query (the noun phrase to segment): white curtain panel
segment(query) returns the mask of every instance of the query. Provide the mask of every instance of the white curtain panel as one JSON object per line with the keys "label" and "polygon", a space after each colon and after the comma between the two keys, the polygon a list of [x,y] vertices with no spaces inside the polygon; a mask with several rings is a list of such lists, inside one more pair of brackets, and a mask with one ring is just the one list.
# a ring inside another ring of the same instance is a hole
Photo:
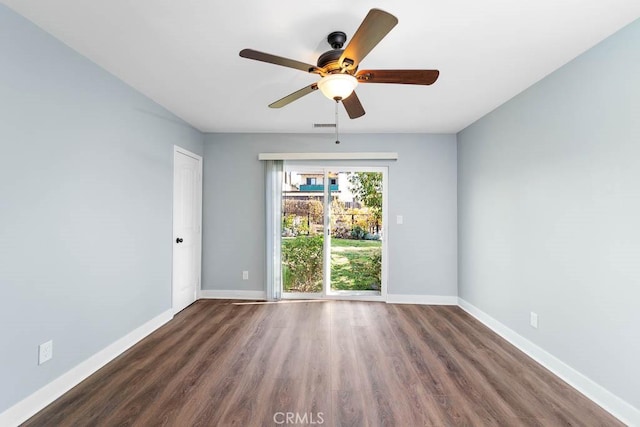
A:
{"label": "white curtain panel", "polygon": [[281,235],[282,213],[282,193],[283,171],[283,160],[267,160],[265,163],[265,171],[266,177],[265,181],[266,219],[266,268],[267,276],[266,291],[267,299],[272,301],[281,299],[282,282],[281,265]]}

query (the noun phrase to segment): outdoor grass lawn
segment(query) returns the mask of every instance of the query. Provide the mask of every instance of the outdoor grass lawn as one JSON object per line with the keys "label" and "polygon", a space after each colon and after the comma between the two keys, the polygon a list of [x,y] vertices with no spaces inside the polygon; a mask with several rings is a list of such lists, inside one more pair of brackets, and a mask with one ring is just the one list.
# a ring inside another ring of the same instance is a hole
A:
{"label": "outdoor grass lawn", "polygon": [[[375,264],[374,259],[381,254],[382,241],[344,239],[332,238],[331,243],[331,285],[333,290],[380,290],[379,271],[380,266]],[[318,247],[299,258],[296,262],[305,262],[305,266],[300,265],[301,269],[295,268],[295,270],[299,270],[308,277],[308,284],[301,289],[289,267],[283,264],[283,283],[285,292],[295,291],[302,292],[321,292],[322,274],[322,264],[309,264],[311,269],[305,269],[307,257],[313,253],[321,257],[322,246]],[[283,239],[283,251],[290,251],[296,239],[306,238],[304,237]]]}
{"label": "outdoor grass lawn", "polygon": [[357,240],[337,238],[332,237],[331,242],[332,248],[340,247],[359,248],[380,248],[382,242],[379,240]]}
{"label": "outdoor grass lawn", "polygon": [[382,241],[341,239],[332,238],[331,243],[331,285],[333,290],[380,290],[380,284],[376,272],[373,267],[373,257],[381,252]]}

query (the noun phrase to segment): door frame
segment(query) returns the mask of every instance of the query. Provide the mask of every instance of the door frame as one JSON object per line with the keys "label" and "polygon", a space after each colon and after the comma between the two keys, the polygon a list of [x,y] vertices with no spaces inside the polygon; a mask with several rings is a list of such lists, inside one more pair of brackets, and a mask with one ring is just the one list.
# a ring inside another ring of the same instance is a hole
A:
{"label": "door frame", "polygon": [[175,205],[176,187],[177,181],[176,177],[177,173],[175,159],[178,154],[184,155],[192,158],[198,161],[198,167],[197,188],[196,193],[198,197],[198,219],[197,224],[199,232],[199,237],[196,242],[196,251],[197,279],[195,300],[200,299],[201,295],[202,251],[202,222],[203,188],[202,184],[203,166],[203,157],[174,144],[173,149],[173,180],[172,203],[172,257],[171,280],[171,306],[174,316],[176,312],[174,297],[174,271],[177,245],[175,242],[176,236],[175,221]]}
{"label": "door frame", "polygon": [[[331,165],[324,162],[318,165],[300,164],[293,162],[285,162],[284,171],[291,170],[298,172],[322,172],[325,180],[323,197],[324,215],[323,258],[323,280],[322,293],[287,293],[281,289],[281,299],[324,299],[386,302],[388,293],[388,242],[389,238],[388,215],[388,176],[389,166],[355,166]],[[382,242],[381,289],[379,295],[367,295],[365,290],[360,296],[356,291],[352,294],[343,294],[330,291],[330,254],[331,246],[326,244],[327,231],[330,230],[330,216],[329,186],[325,184],[329,172],[382,172],[382,193],[383,197],[382,212],[382,222],[381,226],[383,238]],[[284,284],[280,282],[281,288]]]}

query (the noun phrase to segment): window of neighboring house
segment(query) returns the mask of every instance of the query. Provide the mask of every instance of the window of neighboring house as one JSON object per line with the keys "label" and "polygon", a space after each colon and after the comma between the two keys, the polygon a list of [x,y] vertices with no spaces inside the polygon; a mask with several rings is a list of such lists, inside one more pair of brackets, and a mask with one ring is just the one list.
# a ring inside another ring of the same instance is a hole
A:
{"label": "window of neighboring house", "polygon": [[337,180],[335,178],[331,178],[330,181],[330,185],[335,185],[337,184]]}
{"label": "window of neighboring house", "polygon": [[311,178],[310,177],[306,178],[306,184],[309,185],[316,185],[316,179],[315,177]]}

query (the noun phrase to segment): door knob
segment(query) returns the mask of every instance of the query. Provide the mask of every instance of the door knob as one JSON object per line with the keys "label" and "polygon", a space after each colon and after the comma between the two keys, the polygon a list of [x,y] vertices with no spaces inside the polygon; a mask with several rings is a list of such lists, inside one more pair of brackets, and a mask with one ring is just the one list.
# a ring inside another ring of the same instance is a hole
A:
{"label": "door knob", "polygon": [[179,238],[179,236],[176,240],[176,243],[181,243],[183,242],[183,238]]}

